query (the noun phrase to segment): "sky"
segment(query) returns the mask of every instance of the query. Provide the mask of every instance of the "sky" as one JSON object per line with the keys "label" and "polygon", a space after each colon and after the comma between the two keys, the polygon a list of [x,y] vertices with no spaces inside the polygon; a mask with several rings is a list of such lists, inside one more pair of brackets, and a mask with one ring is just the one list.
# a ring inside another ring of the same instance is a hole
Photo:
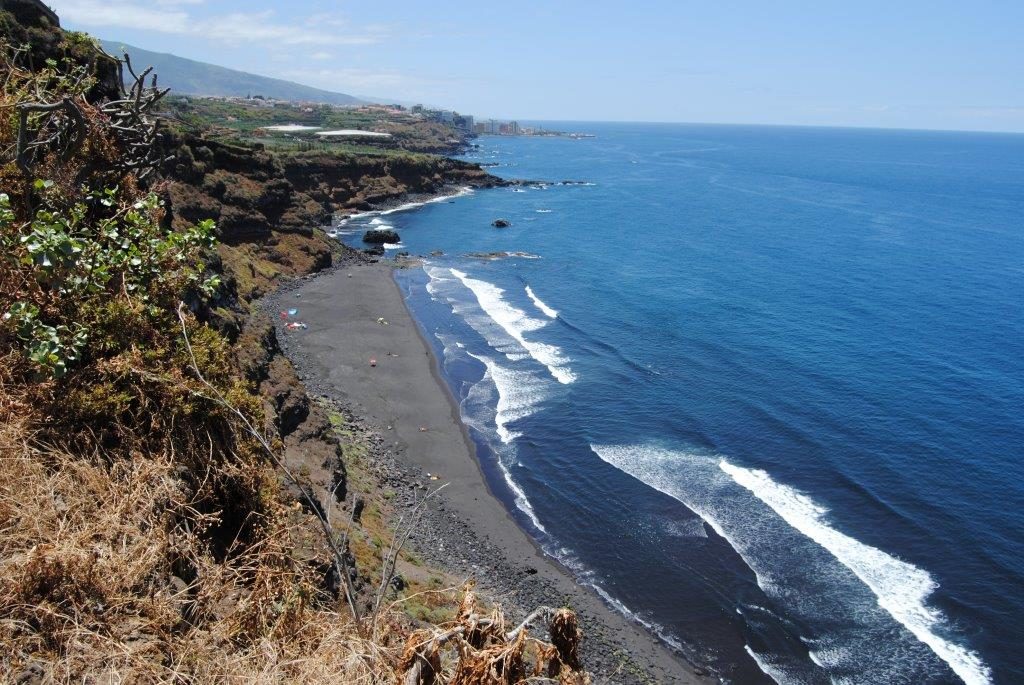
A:
{"label": "sky", "polygon": [[287,3],[258,0],[48,0],[67,28],[87,31],[97,37],[340,92],[441,106],[476,116],[528,120],[693,122],[883,127],[1024,132],[1024,0],[770,0],[504,1],[392,0],[373,2],[291,0]]}

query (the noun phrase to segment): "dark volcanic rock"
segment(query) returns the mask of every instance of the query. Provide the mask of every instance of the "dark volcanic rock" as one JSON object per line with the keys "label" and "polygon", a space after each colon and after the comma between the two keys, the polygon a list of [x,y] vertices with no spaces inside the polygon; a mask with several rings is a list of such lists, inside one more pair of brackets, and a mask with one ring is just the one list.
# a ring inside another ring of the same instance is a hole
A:
{"label": "dark volcanic rock", "polygon": [[493,227],[499,228],[503,228],[511,226],[511,222],[505,219],[497,219],[491,223]]}
{"label": "dark volcanic rock", "polygon": [[393,244],[400,242],[400,236],[393,230],[387,229],[381,230],[371,230],[366,232],[363,237],[363,242],[373,244],[382,244],[386,243]]}
{"label": "dark volcanic rock", "polygon": [[382,244],[377,244],[373,246],[364,249],[364,253],[369,255],[376,256],[382,256],[385,254],[385,250]]}

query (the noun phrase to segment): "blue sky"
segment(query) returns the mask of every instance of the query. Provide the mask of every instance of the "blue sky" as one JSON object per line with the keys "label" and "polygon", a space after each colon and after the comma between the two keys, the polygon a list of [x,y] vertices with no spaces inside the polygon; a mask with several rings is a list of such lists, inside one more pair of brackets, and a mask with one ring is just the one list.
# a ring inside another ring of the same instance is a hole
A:
{"label": "blue sky", "polygon": [[151,49],[352,94],[381,96],[442,106],[483,117],[559,120],[606,120],[789,124],[1024,131],[1024,1],[824,0],[578,2],[574,0],[471,2],[393,0],[381,2],[194,0],[49,0],[66,27]]}

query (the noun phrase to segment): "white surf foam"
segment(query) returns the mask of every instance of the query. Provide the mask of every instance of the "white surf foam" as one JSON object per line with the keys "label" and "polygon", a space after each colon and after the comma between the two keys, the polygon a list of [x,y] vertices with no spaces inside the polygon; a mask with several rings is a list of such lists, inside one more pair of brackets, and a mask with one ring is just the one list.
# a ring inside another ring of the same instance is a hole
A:
{"label": "white surf foam", "polygon": [[460,280],[453,276],[450,269],[434,266],[428,263],[423,268],[430,278],[427,288],[432,297],[445,299],[450,305],[455,313],[480,334],[490,347],[504,355],[512,362],[531,358],[528,352],[482,309],[475,297],[466,298],[466,289]]}
{"label": "white surf foam", "polygon": [[649,631],[654,633],[665,642],[678,651],[683,651],[683,645],[676,639],[661,625],[640,616],[631,610],[623,603],[603,589],[600,585],[589,581],[587,584],[592,588],[609,604],[617,611],[623,615],[646,628]]}
{"label": "white surf foam", "polygon": [[780,685],[789,685],[797,682],[788,677],[782,669],[778,668],[763,656],[757,653],[748,645],[744,645],[744,649],[757,665],[761,671],[773,680]]}
{"label": "white surf foam", "polygon": [[435,336],[442,344],[445,367],[471,356],[485,365],[486,370],[483,378],[469,387],[460,405],[460,411],[463,422],[486,436],[498,436],[499,440],[493,443],[490,437],[486,438],[491,445],[500,471],[512,495],[516,507],[523,512],[538,531],[547,534],[525,492],[515,480],[509,466],[516,461],[515,447],[510,443],[519,435],[508,430],[506,424],[529,415],[543,396],[543,383],[528,372],[519,372],[503,368],[491,359],[471,354],[465,349],[465,345],[449,333],[435,332]]}
{"label": "white surf foam", "polygon": [[540,521],[525,492],[513,477],[510,465],[516,463],[516,452],[513,442],[520,434],[509,429],[508,424],[532,414],[544,396],[544,383],[529,372],[506,368],[487,356],[473,354],[445,339],[446,359],[450,349],[454,355],[469,355],[485,365],[484,376],[470,387],[460,407],[463,421],[485,435],[492,435],[498,437],[498,442],[491,442],[497,464],[519,510],[523,512],[538,531],[546,534],[547,530]]}
{"label": "white surf foam", "polygon": [[472,187],[464,187],[453,193],[439,196],[422,201],[405,203],[396,207],[380,211],[379,214],[383,216],[406,211],[434,203],[438,203],[465,196],[473,193]]}
{"label": "white surf foam", "polygon": [[540,213],[544,214],[548,213],[552,213],[552,209],[538,209],[537,208],[536,213]]}
{"label": "white surf foam", "polygon": [[557,318],[558,312],[539,299],[528,284],[524,289],[537,308],[550,318]]}
{"label": "white surf foam", "polygon": [[590,446],[601,459],[650,486],[678,500],[700,516],[735,549],[754,572],[759,586],[795,617],[817,627],[815,657],[827,671],[840,677],[853,675],[854,682],[918,682],[937,678],[943,662],[968,685],[990,684],[992,673],[977,654],[956,641],[946,616],[923,603],[937,585],[925,571],[837,531],[825,521],[826,510],[798,491],[775,482],[767,473],[737,467],[717,457],[647,445],[617,446]]}
{"label": "white surf foam", "polygon": [[538,519],[537,515],[525,493],[518,484],[514,480],[508,467],[499,459],[498,463],[507,484],[512,492],[516,506],[528,517],[533,525],[542,533],[547,534],[547,530]]}
{"label": "white surf foam", "polygon": [[392,250],[401,249],[405,247],[404,243],[398,242],[400,243],[383,243],[384,250]]}
{"label": "white surf foam", "polygon": [[474,193],[473,188],[466,186],[453,193],[435,197],[422,201],[404,203],[396,207],[383,210],[372,210],[364,212],[355,213],[342,218],[338,223],[339,226],[343,226],[353,221],[361,220],[370,217],[377,217],[412,210],[429,204],[443,202],[468,195]]}
{"label": "white surf foam", "polygon": [[574,551],[565,546],[547,545],[543,550],[553,557],[573,574],[579,583],[591,588],[608,604],[615,610],[627,618],[637,623],[656,635],[668,644],[680,652],[684,651],[682,643],[663,626],[651,620],[649,616],[644,616],[632,610],[624,603],[605,589],[599,582],[600,580],[591,568],[584,564]]}
{"label": "white surf foam", "polygon": [[823,547],[866,584],[877,597],[879,605],[942,658],[967,685],[981,685],[991,682],[991,672],[976,653],[937,635],[935,631],[946,625],[947,621],[941,612],[925,604],[925,600],[938,586],[926,571],[867,545],[830,527],[824,520],[827,511],[805,495],[787,486],[775,482],[765,471],[739,467],[721,459],[719,467],[771,508],[790,525]]}
{"label": "white surf foam", "polygon": [[568,384],[576,380],[576,376],[568,365],[568,361],[559,347],[552,345],[526,339],[525,334],[543,327],[547,322],[529,317],[525,312],[511,305],[503,298],[504,290],[490,283],[470,277],[463,272],[451,268],[450,272],[460,280],[475,296],[482,310],[537,361],[546,366],[553,377],[561,383]]}
{"label": "white surf foam", "polygon": [[508,424],[531,415],[545,396],[542,382],[529,373],[505,368],[489,357],[468,353],[472,357],[485,365],[486,369],[484,379],[494,384],[497,395],[497,401],[495,407],[495,423],[497,434],[503,443],[509,444],[522,434],[509,430]]}
{"label": "white surf foam", "polygon": [[708,537],[704,525],[704,521],[699,518],[694,518],[682,520],[669,519],[667,517],[662,524],[665,533],[673,537],[684,538],[705,539]]}

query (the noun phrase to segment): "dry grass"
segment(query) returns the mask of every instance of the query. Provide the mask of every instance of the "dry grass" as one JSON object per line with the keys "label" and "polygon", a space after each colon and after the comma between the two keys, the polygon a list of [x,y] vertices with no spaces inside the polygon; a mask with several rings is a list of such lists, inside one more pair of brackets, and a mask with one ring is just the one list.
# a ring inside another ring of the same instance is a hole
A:
{"label": "dry grass", "polygon": [[[317,526],[298,504],[281,500],[262,515],[248,544],[231,541],[222,560],[211,553],[210,534],[223,523],[224,512],[202,512],[197,494],[203,487],[170,458],[138,456],[130,461],[81,456],[37,444],[25,424],[11,419],[0,430],[0,622],[0,682],[14,682],[33,675],[36,682],[81,683],[268,683],[272,682],[456,684],[505,685],[528,682],[555,682],[577,685],[589,682],[578,662],[579,630],[571,611],[540,612],[534,621],[546,620],[551,642],[530,637],[527,625],[508,631],[500,607],[483,612],[468,587],[454,619],[437,625],[411,620],[406,605],[449,606],[458,595],[452,588],[421,592],[385,605],[371,623],[355,624],[339,600],[323,590],[323,570],[330,562],[326,551],[296,555],[300,541],[316,538]],[[276,486],[270,470],[260,476]],[[218,469],[241,468],[223,464]]]}
{"label": "dry grass", "polygon": [[401,638],[404,630],[394,616],[385,616],[386,629],[373,641],[361,638],[352,622],[328,607],[316,584],[312,566],[298,567],[290,556],[292,540],[309,521],[294,509],[282,505],[274,519],[262,522],[263,540],[220,564],[208,553],[202,531],[216,525],[218,514],[202,514],[192,506],[189,486],[170,460],[148,457],[110,464],[101,459],[84,459],[33,444],[23,425],[9,424],[0,429],[0,606],[0,641],[5,647],[0,662],[0,681],[10,681],[34,670],[57,682],[364,682],[392,682],[400,643],[392,645],[389,634]]}

